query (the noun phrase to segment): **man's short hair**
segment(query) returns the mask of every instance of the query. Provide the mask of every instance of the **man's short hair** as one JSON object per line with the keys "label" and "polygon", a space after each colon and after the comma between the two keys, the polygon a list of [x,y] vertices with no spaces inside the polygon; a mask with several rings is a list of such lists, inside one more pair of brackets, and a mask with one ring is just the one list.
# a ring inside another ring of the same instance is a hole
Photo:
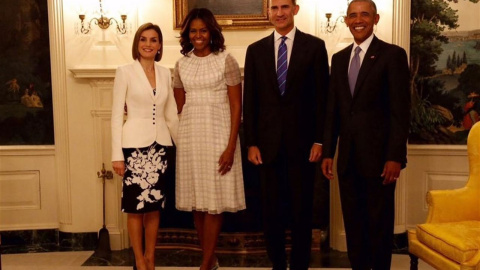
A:
{"label": "man's short hair", "polygon": [[[292,4],[295,6],[297,1],[298,0],[291,0]],[[270,2],[271,5],[271,1],[273,0],[268,1]]]}
{"label": "man's short hair", "polygon": [[365,2],[370,3],[370,4],[374,10],[374,15],[378,14],[377,13],[377,8],[375,2],[372,0],[352,0],[349,4],[347,10],[347,14],[351,4],[355,2]]}

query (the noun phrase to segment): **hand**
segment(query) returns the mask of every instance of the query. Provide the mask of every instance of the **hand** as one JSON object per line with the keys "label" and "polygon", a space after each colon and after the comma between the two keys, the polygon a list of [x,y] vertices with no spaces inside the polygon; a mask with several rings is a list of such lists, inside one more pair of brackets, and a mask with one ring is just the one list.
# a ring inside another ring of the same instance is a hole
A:
{"label": "hand", "polygon": [[334,178],[333,171],[333,159],[331,158],[323,158],[321,166],[323,174],[327,179],[331,180]]}
{"label": "hand", "polygon": [[226,149],[222,154],[219,159],[218,164],[219,167],[218,172],[222,175],[224,175],[231,170],[233,164],[234,158],[234,150],[228,149]]}
{"label": "hand", "polygon": [[252,164],[256,165],[263,164],[260,151],[258,147],[256,146],[250,146],[248,149],[248,159]]}
{"label": "hand", "polygon": [[309,160],[311,162],[317,162],[321,159],[322,153],[322,145],[321,145],[314,143],[311,149]]}
{"label": "hand", "polygon": [[383,184],[385,185],[393,183],[397,181],[400,174],[401,166],[402,165],[398,162],[392,161],[387,161],[384,166],[384,169],[381,175],[384,179]]}
{"label": "hand", "polygon": [[124,161],[112,161],[112,165],[113,169],[114,170],[116,174],[123,177],[125,173],[125,165]]}

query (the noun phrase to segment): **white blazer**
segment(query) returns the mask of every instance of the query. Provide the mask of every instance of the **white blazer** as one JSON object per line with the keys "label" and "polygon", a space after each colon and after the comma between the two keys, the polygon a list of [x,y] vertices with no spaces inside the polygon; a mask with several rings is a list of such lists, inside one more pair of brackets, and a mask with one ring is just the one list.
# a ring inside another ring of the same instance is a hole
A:
{"label": "white blazer", "polygon": [[[153,94],[153,90],[139,61],[138,60],[130,64],[118,67],[116,72],[113,90],[113,95],[111,125],[112,147],[112,161],[120,161],[124,159],[122,148],[135,148],[146,147],[150,145],[155,141],[159,144],[166,146],[173,146],[172,139],[176,141],[178,122],[177,109],[172,87],[170,70],[157,64],[154,65],[156,78],[156,95]],[[124,105],[127,104],[127,119],[124,124]]]}

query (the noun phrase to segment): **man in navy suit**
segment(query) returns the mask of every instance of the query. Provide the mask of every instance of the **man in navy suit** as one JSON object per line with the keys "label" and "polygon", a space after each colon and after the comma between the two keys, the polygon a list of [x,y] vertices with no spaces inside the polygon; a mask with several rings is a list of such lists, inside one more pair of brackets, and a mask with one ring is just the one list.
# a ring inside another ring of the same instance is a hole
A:
{"label": "man in navy suit", "polygon": [[348,255],[353,269],[390,269],[394,227],[394,198],[395,186],[401,170],[406,166],[406,146],[409,129],[410,113],[409,72],[406,53],[402,48],[379,40],[373,33],[373,29],[379,20],[375,3],[370,0],[353,0],[349,5],[345,21],[353,36],[354,43],[332,56],[331,81],[327,102],[327,113],[323,149],[322,171],[327,178],[333,179],[332,167],[338,138],[338,157],[337,168],[342,208],[347,240]]}
{"label": "man in navy suit", "polygon": [[292,245],[290,264],[291,270],[308,270],[311,247],[313,188],[314,175],[316,162],[321,159],[323,128],[326,96],[328,91],[328,59],[324,42],[320,39],[302,32],[294,26],[294,17],[300,9],[295,0],[271,0],[269,12],[271,22],[275,27],[275,31],[270,35],[250,45],[247,50],[245,65],[244,104],[244,121],[245,141],[248,148],[248,160],[259,167],[262,195],[263,224],[268,254],[275,270],[283,270],[287,268],[285,247],[285,229],[290,221]]}

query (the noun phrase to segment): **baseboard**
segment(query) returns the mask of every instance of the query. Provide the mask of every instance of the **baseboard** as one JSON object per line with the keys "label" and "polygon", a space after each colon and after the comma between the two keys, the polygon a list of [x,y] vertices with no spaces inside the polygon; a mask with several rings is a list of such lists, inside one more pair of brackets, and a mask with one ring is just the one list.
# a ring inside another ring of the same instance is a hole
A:
{"label": "baseboard", "polygon": [[75,251],[94,250],[97,242],[97,232],[73,233],[62,232],[57,229],[47,229],[45,230],[27,230],[5,231],[0,232],[1,241],[0,250],[2,254],[22,253],[33,252],[67,251]]}

